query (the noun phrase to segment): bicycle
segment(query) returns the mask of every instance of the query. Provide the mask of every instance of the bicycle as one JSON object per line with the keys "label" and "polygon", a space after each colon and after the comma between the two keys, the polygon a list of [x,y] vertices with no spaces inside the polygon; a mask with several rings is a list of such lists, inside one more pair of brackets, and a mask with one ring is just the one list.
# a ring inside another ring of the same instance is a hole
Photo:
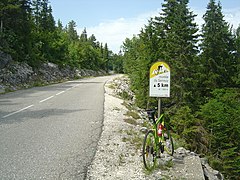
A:
{"label": "bicycle", "polygon": [[159,118],[155,118],[155,110],[147,110],[148,117],[153,126],[152,125],[152,129],[148,130],[145,136],[143,143],[143,147],[142,151],[144,167],[148,170],[152,170],[155,167],[157,158],[161,158],[161,154],[165,151],[170,155],[172,156],[174,152],[174,150],[173,141],[167,124],[164,120],[164,114],[162,114]]}

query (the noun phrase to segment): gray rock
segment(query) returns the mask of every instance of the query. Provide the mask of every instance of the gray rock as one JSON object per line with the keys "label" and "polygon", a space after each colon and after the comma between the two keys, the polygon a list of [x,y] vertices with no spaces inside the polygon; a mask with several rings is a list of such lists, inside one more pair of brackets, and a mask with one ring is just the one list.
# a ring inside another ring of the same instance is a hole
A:
{"label": "gray rock", "polygon": [[0,52],[0,69],[3,69],[4,68],[13,61],[11,56],[1,51]]}
{"label": "gray rock", "polygon": [[183,155],[183,156],[187,155],[187,150],[185,148],[181,147],[179,147],[179,148],[175,150],[176,154]]}
{"label": "gray rock", "polygon": [[186,174],[186,179],[202,180],[206,180],[205,179],[202,167],[201,161],[199,157],[197,156],[188,156],[184,158],[184,163],[187,171]]}
{"label": "gray rock", "polygon": [[0,62],[1,66],[0,71],[0,93],[6,92],[5,91],[5,89],[15,90],[25,88],[31,87],[35,84],[46,84],[60,82],[64,80],[79,78],[83,76],[89,76],[104,75],[105,73],[104,71],[100,71],[96,72],[92,70],[77,70],[75,67],[74,69],[67,66],[63,68],[59,68],[59,66],[55,64],[51,63],[45,63],[41,65],[39,69],[33,70],[33,68],[27,64],[25,63],[21,63],[12,61],[11,57],[6,55],[5,56],[0,53]]}
{"label": "gray rock", "polygon": [[202,165],[204,174],[207,179],[212,180],[223,180],[224,178],[223,176],[219,171],[215,170],[211,167],[209,165],[206,158],[201,158]]}

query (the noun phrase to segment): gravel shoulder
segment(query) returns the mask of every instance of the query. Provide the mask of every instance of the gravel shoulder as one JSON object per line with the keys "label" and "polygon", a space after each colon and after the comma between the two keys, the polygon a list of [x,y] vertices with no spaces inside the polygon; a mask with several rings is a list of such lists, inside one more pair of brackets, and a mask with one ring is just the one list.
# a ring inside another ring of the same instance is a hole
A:
{"label": "gravel shoulder", "polygon": [[100,140],[98,144],[98,148],[94,159],[90,167],[88,172],[87,179],[99,179],[97,180],[105,179],[103,180],[112,179],[141,179],[145,176],[143,170],[140,154],[140,148],[137,150],[135,145],[132,144],[131,141],[133,137],[133,133],[139,132],[140,126],[133,125],[126,122],[125,123],[124,119],[130,118],[123,114],[127,113],[128,109],[123,105],[124,101],[117,97],[112,86],[112,79],[106,83],[105,88],[105,102],[103,130]]}

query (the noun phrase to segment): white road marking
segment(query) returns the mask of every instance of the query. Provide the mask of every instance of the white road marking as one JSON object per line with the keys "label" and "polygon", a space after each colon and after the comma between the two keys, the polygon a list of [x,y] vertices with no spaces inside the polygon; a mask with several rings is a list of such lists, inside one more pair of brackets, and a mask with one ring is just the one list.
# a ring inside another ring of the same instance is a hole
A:
{"label": "white road marking", "polygon": [[55,95],[57,96],[65,92],[66,91],[62,91],[58,93]]}
{"label": "white road marking", "polygon": [[55,96],[51,96],[47,98],[40,101],[40,103],[44,102],[54,97]]}
{"label": "white road marking", "polygon": [[71,90],[73,87],[66,89],[66,91]]}
{"label": "white road marking", "polygon": [[30,108],[34,106],[35,105],[31,105],[29,106],[24,108],[9,114],[2,117],[3,118],[5,118],[18,113]]}
{"label": "white road marking", "polygon": [[[18,113],[30,108],[34,106],[35,105],[31,105],[27,107],[26,107],[14,112],[4,116],[1,118],[5,118]],[[62,91],[56,94],[56,96],[57,96],[63,93],[76,87],[80,85],[79,84],[74,86],[70,88],[69,88],[64,91]],[[55,96],[51,96],[47,98],[40,101],[38,102],[40,103],[44,102],[54,97]]]}

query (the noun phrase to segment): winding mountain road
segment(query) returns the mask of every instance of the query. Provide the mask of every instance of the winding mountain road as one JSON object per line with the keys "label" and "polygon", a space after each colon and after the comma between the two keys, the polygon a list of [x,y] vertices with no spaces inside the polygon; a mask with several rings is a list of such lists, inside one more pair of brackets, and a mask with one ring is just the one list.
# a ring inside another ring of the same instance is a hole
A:
{"label": "winding mountain road", "polygon": [[71,81],[64,83],[18,91],[2,95],[0,95],[0,179],[85,179],[88,166],[91,162],[96,150],[97,143],[101,134],[103,118],[104,90],[104,84],[110,77],[106,76],[104,77],[90,78],[86,79]]}

